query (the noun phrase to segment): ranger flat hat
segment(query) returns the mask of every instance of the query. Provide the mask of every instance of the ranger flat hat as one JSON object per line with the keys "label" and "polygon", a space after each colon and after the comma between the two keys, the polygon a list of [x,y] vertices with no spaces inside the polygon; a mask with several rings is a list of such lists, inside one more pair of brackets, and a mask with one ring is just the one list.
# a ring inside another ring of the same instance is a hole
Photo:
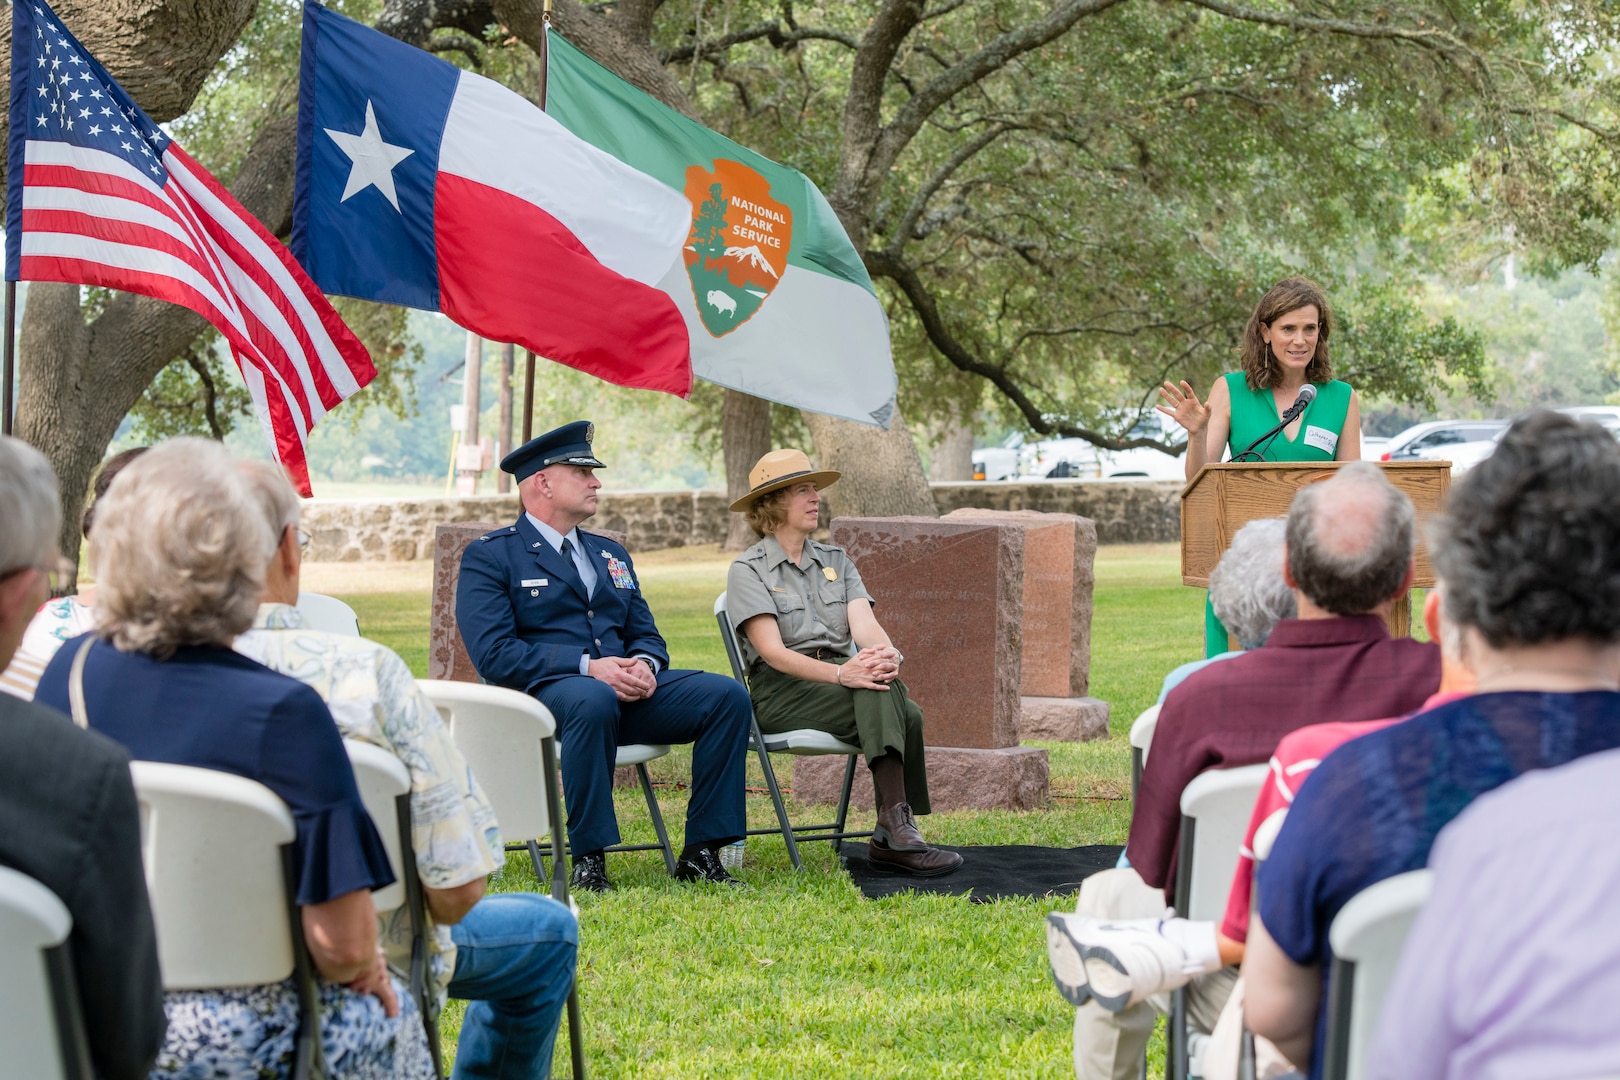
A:
{"label": "ranger flat hat", "polygon": [[746,512],[751,504],[759,497],[804,481],[810,481],[819,489],[829,486],[840,478],[841,472],[829,470],[813,471],[809,457],[799,449],[786,448],[766,453],[749,473],[750,491],[729,506],[732,512]]}
{"label": "ranger flat hat", "polygon": [[567,424],[537,437],[517,448],[503,458],[499,467],[521,481],[552,464],[570,464],[604,469],[606,465],[595,457],[591,445],[594,435],[594,424],[583,420]]}

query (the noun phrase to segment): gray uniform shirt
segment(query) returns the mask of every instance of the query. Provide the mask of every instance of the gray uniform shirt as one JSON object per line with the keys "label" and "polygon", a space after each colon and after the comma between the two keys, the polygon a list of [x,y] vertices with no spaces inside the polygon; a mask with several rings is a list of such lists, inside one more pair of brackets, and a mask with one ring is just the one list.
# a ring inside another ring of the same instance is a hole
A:
{"label": "gray uniform shirt", "polygon": [[[824,647],[845,654],[855,653],[847,611],[849,600],[871,599],[854,565],[842,548],[806,539],[800,565],[794,564],[774,537],[767,536],[732,562],[728,575],[727,612],[734,629],[755,615],[774,614],[785,646],[805,654]],[[761,659],[745,636],[739,633],[746,664],[750,667]]]}

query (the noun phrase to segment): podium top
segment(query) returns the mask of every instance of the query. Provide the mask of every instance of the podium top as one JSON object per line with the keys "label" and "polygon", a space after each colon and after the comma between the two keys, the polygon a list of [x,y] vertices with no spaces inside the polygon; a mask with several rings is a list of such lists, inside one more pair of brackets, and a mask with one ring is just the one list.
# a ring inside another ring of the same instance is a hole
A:
{"label": "podium top", "polygon": [[[1286,515],[1298,488],[1326,479],[1347,462],[1289,462],[1239,463],[1223,462],[1206,464],[1181,493],[1182,572],[1184,584],[1207,588],[1208,575],[1228,547],[1235,532],[1249,521]],[[1449,487],[1451,465],[1447,461],[1376,462],[1391,482],[1412,500],[1420,522],[1441,510]],[[1416,587],[1433,587],[1433,572],[1420,527],[1416,551]]]}

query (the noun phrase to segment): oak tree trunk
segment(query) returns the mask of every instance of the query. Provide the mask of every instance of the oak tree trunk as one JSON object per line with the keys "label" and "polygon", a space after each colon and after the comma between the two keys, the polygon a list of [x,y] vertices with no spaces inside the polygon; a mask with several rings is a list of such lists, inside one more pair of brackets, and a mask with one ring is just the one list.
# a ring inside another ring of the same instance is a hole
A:
{"label": "oak tree trunk", "polygon": [[838,516],[939,516],[914,442],[897,407],[889,430],[808,412],[803,413],[814,439],[818,466],[843,472],[843,478],[827,492],[831,511],[823,516],[827,523]]}
{"label": "oak tree trunk", "polygon": [[[736,390],[727,389],[724,394],[722,421],[723,454],[726,472],[728,501],[735,501],[750,490],[748,475],[755,463],[772,448],[770,402]],[[732,514],[721,551],[742,551],[757,541],[743,514]]]}
{"label": "oak tree trunk", "polygon": [[971,426],[954,419],[946,424],[932,455],[929,472],[930,481],[949,482],[967,481],[972,478],[972,456],[974,433]]}

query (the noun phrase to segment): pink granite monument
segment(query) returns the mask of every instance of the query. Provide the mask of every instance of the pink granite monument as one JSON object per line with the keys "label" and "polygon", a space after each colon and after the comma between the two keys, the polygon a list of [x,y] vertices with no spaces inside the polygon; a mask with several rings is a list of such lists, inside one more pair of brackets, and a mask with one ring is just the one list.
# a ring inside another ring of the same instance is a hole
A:
{"label": "pink granite monument", "polygon": [[485,522],[463,522],[435,526],[434,571],[430,626],[429,675],[430,679],[477,682],[479,678],[456,627],[455,602],[461,556],[469,543],[500,526]]}
{"label": "pink granite monument", "polygon": [[1009,524],[1024,529],[1023,646],[1019,732],[1028,741],[1080,741],[1108,737],[1109,705],[1088,695],[1094,559],[1097,545],[1095,524],[1088,519],[1069,514],[963,508],[951,512],[943,520],[983,520]]}
{"label": "pink granite monument", "polygon": [[[1045,805],[1049,794],[1046,751],[1018,746],[1023,622],[1025,527],[1002,521],[913,517],[841,518],[832,522],[832,542],[844,548],[857,565],[886,631],[906,658],[901,677],[924,712],[931,794],[934,809],[981,808],[1035,809]],[[845,759],[808,757],[794,759],[794,791],[802,801],[837,801]],[[857,797],[870,801],[870,776],[865,768],[857,770]]]}

